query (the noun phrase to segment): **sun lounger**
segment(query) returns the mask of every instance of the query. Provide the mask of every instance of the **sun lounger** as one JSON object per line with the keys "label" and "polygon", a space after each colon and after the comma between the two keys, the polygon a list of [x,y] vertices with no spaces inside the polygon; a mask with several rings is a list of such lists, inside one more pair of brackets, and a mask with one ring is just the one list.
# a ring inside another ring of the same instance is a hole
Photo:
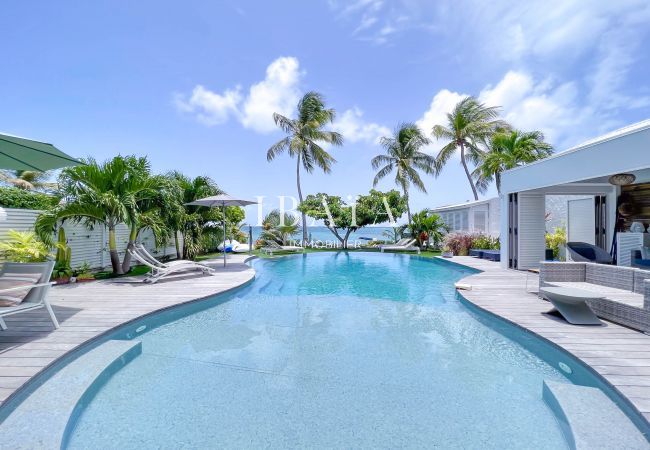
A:
{"label": "sun lounger", "polygon": [[154,283],[170,275],[188,271],[197,270],[202,272],[205,274],[213,274],[214,270],[206,265],[186,260],[175,261],[173,263],[162,263],[154,259],[155,263],[148,258],[143,254],[139,252],[137,248],[127,250],[138,261],[151,269],[151,273],[143,280],[147,283]]}
{"label": "sun lounger", "polygon": [[19,263],[5,262],[0,271],[0,286],[6,286],[0,290],[0,297],[7,306],[0,306],[0,329],[6,330],[7,326],[2,317],[46,307],[55,328],[59,329],[59,324],[49,303],[47,296],[50,287],[53,283],[49,281],[54,265],[54,261],[48,261],[43,263]]}
{"label": "sun lounger", "polygon": [[212,269],[208,266],[194,261],[186,260],[181,260],[183,259],[169,261],[165,263],[161,262],[148,252],[144,245],[140,244],[136,244],[135,247],[136,251],[153,265],[162,268],[166,268],[178,266],[182,265],[201,266],[207,269]]}
{"label": "sun lounger", "polygon": [[378,247],[380,250],[384,247],[393,246],[402,246],[412,240],[412,238],[403,238],[392,244],[383,244],[378,246]]}
{"label": "sun lounger", "polygon": [[389,245],[384,245],[379,248],[382,253],[386,250],[393,251],[417,251],[418,254],[420,254],[420,248],[413,245],[416,241],[415,239],[407,239],[405,243],[401,239],[397,244]]}
{"label": "sun lounger", "polygon": [[274,242],[269,242],[260,250],[272,256],[274,252],[287,251],[291,252],[292,251],[298,252],[304,250],[304,248],[300,246],[287,246],[278,244]]}

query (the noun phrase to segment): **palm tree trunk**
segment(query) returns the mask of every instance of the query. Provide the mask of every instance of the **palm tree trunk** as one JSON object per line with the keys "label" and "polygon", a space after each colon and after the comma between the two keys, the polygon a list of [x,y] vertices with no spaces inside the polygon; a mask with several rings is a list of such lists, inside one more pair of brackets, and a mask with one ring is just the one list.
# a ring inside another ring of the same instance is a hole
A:
{"label": "palm tree trunk", "polygon": [[132,225],[129,237],[129,240],[122,264],[122,273],[128,273],[130,269],[131,261],[132,258],[130,252],[127,250],[133,250],[135,247],[135,242],[137,238],[138,230],[136,225]]}
{"label": "palm tree trunk", "polygon": [[501,175],[498,171],[495,175],[495,179],[497,190],[498,195],[500,195],[501,181]]}
{"label": "palm tree trunk", "polygon": [[460,145],[461,151],[461,162],[465,171],[468,180],[472,189],[473,194],[476,201],[479,199],[476,187],[475,186],[470,173],[468,169],[465,157],[465,150],[464,145],[461,141]]}
{"label": "palm tree trunk", "polygon": [[409,202],[409,197],[408,190],[404,185],[403,188],[404,194],[406,201],[407,212],[407,216],[409,227],[412,223],[412,219],[410,207]]}
{"label": "palm tree trunk", "polygon": [[115,229],[114,225],[109,225],[108,230],[109,228],[109,252],[113,273],[114,275],[119,275],[123,274],[122,267],[117,250]]}
{"label": "palm tree trunk", "polygon": [[[301,204],[303,201],[303,199],[300,182],[300,168],[301,156],[302,155],[298,154],[297,159],[296,176],[299,201]],[[303,238],[302,243],[304,247],[307,243],[308,236],[307,235],[307,223],[306,214],[303,212],[301,212],[302,220],[302,226]]]}
{"label": "palm tree trunk", "polygon": [[180,243],[179,238],[179,234],[178,230],[175,230],[174,233],[175,243],[175,247],[176,251],[177,259],[181,259],[182,255],[181,254]]}

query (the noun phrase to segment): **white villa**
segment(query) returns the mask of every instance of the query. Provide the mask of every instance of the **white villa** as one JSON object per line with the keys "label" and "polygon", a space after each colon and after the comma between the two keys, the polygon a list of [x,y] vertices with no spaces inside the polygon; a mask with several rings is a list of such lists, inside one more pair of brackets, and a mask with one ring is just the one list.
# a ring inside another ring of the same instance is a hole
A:
{"label": "white villa", "polygon": [[451,232],[469,232],[484,233],[496,237],[500,235],[500,202],[498,196],[490,199],[469,202],[453,205],[448,205],[430,209],[430,212],[440,215],[441,219],[447,224]]}
{"label": "white villa", "polygon": [[[595,245],[609,252],[614,247],[618,265],[629,265],[631,251],[648,245],[648,226],[650,222],[650,119],[620,129],[592,140],[543,160],[503,173],[500,200],[500,216],[501,264],[505,267],[523,270],[538,267],[545,255],[545,199],[547,195],[582,195],[587,199],[569,206],[567,223],[573,234],[568,240],[584,242]],[[645,233],[629,231],[637,231],[642,227],[646,228]]]}

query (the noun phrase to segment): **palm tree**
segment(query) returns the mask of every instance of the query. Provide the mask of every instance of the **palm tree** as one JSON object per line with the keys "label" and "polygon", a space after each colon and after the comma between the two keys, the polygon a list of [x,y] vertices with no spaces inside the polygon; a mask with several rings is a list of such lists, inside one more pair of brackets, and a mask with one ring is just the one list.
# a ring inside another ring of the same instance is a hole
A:
{"label": "palm tree", "polygon": [[25,190],[51,190],[56,189],[56,183],[47,182],[46,180],[51,176],[51,172],[44,172],[25,170],[0,170],[0,181],[8,184],[14,187]]}
{"label": "palm tree", "polygon": [[373,187],[377,185],[380,180],[395,171],[395,184],[401,188],[406,200],[408,221],[409,225],[412,220],[409,202],[409,194],[410,186],[413,185],[426,194],[426,189],[418,171],[420,170],[427,174],[433,173],[436,159],[420,150],[430,142],[414,123],[402,123],[396,129],[392,137],[381,137],[380,144],[386,149],[386,154],[377,155],[371,161],[373,169],[379,169],[373,181]]}
{"label": "palm tree", "polygon": [[[223,221],[221,209],[187,205],[187,203],[206,197],[223,193],[214,180],[206,176],[201,176],[190,178],[175,170],[166,176],[173,180],[179,186],[180,203],[185,205],[183,213],[178,216],[170,218],[171,222],[178,226],[183,236],[183,249],[182,254],[184,259],[193,259],[203,248],[203,236],[206,224],[211,221]],[[180,253],[178,238],[176,238],[177,253]]]}
{"label": "palm tree", "polygon": [[264,242],[274,242],[281,245],[288,245],[290,238],[300,232],[300,227],[297,223],[296,218],[291,214],[286,211],[282,217],[279,210],[275,209],[268,213],[263,220],[262,225],[262,232],[259,238]]}
{"label": "palm tree", "polygon": [[413,222],[409,227],[412,238],[416,239],[419,247],[420,247],[431,239],[436,247],[442,240],[445,234],[449,231],[449,227],[444,222],[438,214],[432,214],[426,209],[425,209],[413,215]]}
{"label": "palm tree", "polygon": [[83,165],[64,169],[59,178],[59,188],[64,200],[59,206],[38,216],[35,225],[35,231],[44,242],[52,245],[52,233],[59,221],[70,220],[83,223],[89,227],[100,225],[107,227],[109,234],[108,244],[113,274],[123,274],[124,270],[119,258],[116,237],[116,228],[119,223],[125,223],[131,227],[138,223],[139,217],[138,202],[155,196],[159,187],[152,177],[147,176],[149,165],[145,158],[117,156],[101,164],[90,158],[84,161]]}
{"label": "palm tree", "polygon": [[450,141],[439,152],[436,158],[436,167],[438,174],[458,148],[460,150],[461,162],[472,190],[475,200],[478,200],[478,193],[467,164],[467,158],[475,165],[480,159],[482,151],[478,146],[486,143],[498,127],[508,127],[503,121],[497,119],[499,112],[499,107],[488,107],[481,103],[474,97],[469,96],[463,99],[455,106],[452,112],[447,114],[447,125],[434,125],[432,134],[438,139],[444,139]]}
{"label": "palm tree", "polygon": [[[339,146],[343,144],[343,137],[338,132],[323,130],[324,125],[334,122],[335,110],[326,108],[323,96],[316,92],[307,92],[297,104],[297,119],[288,118],[278,113],[274,113],[273,117],[276,124],[287,136],[270,147],[267,152],[267,161],[272,161],[276,156],[285,151],[292,157],[296,157],[296,178],[299,200],[302,204],[303,198],[300,181],[300,172],[301,166],[309,174],[317,167],[321,168],[325,173],[330,173],[332,164],[337,161],[325,150],[318,143],[324,143]],[[303,246],[307,241],[307,231],[306,214],[302,212],[302,222]]]}
{"label": "palm tree", "polygon": [[481,155],[476,168],[473,172],[477,188],[483,193],[491,181],[495,180],[498,193],[500,193],[501,181],[501,172],[548,157],[553,153],[553,147],[544,141],[544,134],[538,131],[524,132],[517,130],[503,130],[495,133],[491,138],[487,152]]}

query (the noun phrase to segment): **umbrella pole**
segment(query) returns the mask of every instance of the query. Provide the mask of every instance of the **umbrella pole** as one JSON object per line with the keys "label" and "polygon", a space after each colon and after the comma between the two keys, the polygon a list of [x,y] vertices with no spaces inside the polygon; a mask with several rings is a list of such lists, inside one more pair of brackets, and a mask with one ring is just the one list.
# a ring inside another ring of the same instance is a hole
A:
{"label": "umbrella pole", "polygon": [[222,205],[223,217],[223,258],[224,268],[226,265],[226,212],[225,201]]}

